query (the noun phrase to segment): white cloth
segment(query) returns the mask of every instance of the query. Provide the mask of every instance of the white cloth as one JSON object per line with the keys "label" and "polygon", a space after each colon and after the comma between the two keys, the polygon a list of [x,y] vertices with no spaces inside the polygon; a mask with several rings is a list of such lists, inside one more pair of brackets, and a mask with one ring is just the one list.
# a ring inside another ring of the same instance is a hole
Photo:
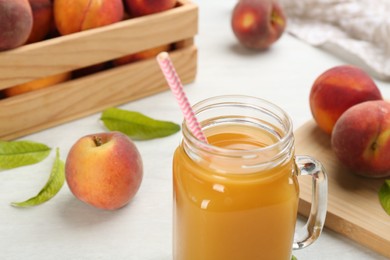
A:
{"label": "white cloth", "polygon": [[287,25],[287,32],[315,46],[321,47],[343,58],[346,62],[360,66],[375,77],[384,80],[390,80],[390,0],[279,0],[288,18]]}

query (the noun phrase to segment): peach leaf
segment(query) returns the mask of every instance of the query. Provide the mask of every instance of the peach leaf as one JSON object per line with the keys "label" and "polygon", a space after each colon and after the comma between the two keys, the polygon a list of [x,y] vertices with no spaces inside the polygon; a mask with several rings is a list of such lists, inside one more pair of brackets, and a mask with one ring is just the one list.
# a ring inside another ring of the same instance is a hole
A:
{"label": "peach leaf", "polygon": [[23,140],[21,141],[0,141],[0,169],[10,169],[23,166],[37,163],[43,160],[49,155],[51,148],[50,148],[44,144],[39,143],[30,141]]}
{"label": "peach leaf", "polygon": [[388,215],[390,215],[390,179],[386,180],[385,180],[384,184],[381,187],[378,194],[381,205]]}
{"label": "peach leaf", "polygon": [[47,182],[37,195],[25,201],[21,202],[15,202],[11,203],[12,206],[19,207],[29,207],[39,205],[49,200],[55,196],[59,192],[63,185],[65,181],[65,162],[60,159],[59,148],[56,148],[56,157],[54,162],[52,168],[49,178]]}
{"label": "peach leaf", "polygon": [[125,110],[117,108],[108,108],[102,112],[101,119],[106,128],[112,131],[118,131],[123,133],[127,135],[131,138],[135,140],[147,140],[157,138],[165,137],[174,134],[180,130],[180,126],[172,122],[159,120],[154,119],[146,116],[138,112]]}

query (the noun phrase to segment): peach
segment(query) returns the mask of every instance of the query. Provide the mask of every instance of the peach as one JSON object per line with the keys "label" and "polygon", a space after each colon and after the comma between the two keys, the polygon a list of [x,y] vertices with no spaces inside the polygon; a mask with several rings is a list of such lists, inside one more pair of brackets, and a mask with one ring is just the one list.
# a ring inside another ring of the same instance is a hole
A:
{"label": "peach", "polygon": [[44,40],[50,31],[52,27],[53,23],[53,5],[51,0],[29,0],[32,10],[33,19],[33,23],[32,30],[26,43],[32,43]]}
{"label": "peach", "polygon": [[372,177],[379,177],[390,176],[390,103],[382,100],[369,101],[358,104],[350,108],[344,112],[335,124],[331,139],[332,148],[339,160],[356,173],[363,176]]}
{"label": "peach", "polygon": [[118,66],[122,65],[141,60],[151,58],[156,56],[161,52],[168,51],[170,50],[170,46],[171,45],[168,44],[164,45],[153,48],[147,50],[132,54],[124,56],[113,61],[114,66]]}
{"label": "peach", "polygon": [[371,77],[358,67],[349,65],[342,65],[331,68],[317,77],[312,86],[309,98],[311,111],[314,119],[319,127],[321,129],[326,133],[331,134],[334,126],[339,117],[349,108],[361,102],[372,100],[381,100],[382,98],[380,91]]}
{"label": "peach", "polygon": [[54,18],[57,29],[61,35],[65,35],[90,29],[100,27],[121,21],[124,16],[124,8],[122,0],[71,0],[73,1],[65,0],[54,0]]}
{"label": "peach", "polygon": [[5,96],[8,97],[18,95],[32,91],[52,86],[59,83],[69,80],[71,77],[71,73],[65,72],[66,73],[62,73],[42,78],[11,87],[3,90]]}
{"label": "peach", "polygon": [[271,0],[240,0],[235,6],[232,13],[231,22],[233,33],[242,45],[248,48],[262,50],[268,48],[280,38],[284,31],[286,26],[286,17],[283,10],[277,1]]}
{"label": "peach", "polygon": [[29,36],[32,29],[33,23],[33,17],[31,7],[28,0],[0,0],[0,51],[6,50],[18,47],[24,44],[27,40]]}
{"label": "peach", "polygon": [[68,153],[65,165],[65,174],[67,183],[72,193],[80,200],[88,204],[101,209],[112,210],[118,209],[126,205],[136,194],[141,184],[143,176],[143,168],[141,156],[135,144],[125,135],[119,132],[107,132],[94,134],[84,136],[75,142]]}
{"label": "peach", "polygon": [[124,0],[125,6],[131,16],[136,17],[151,14],[160,12],[171,9],[172,8],[176,5],[177,0]]}

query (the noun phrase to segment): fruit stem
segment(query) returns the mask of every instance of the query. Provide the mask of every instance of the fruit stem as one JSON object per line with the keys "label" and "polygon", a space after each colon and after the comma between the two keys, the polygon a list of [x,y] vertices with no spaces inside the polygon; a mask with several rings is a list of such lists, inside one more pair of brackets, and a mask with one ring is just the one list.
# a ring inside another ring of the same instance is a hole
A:
{"label": "fruit stem", "polygon": [[94,136],[93,139],[94,142],[96,146],[101,146],[103,144],[102,139],[102,138],[98,136]]}

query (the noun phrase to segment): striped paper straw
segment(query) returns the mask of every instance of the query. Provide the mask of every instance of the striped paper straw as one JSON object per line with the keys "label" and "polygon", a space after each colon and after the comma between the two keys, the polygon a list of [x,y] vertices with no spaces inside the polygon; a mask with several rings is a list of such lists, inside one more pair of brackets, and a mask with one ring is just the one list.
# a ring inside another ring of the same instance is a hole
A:
{"label": "striped paper straw", "polygon": [[186,121],[188,127],[195,137],[203,142],[207,143],[207,140],[196,117],[188,100],[184,91],[183,86],[180,80],[169,56],[167,52],[162,52],[157,55],[157,60],[163,73],[168,84],[171,90],[175,96],[178,103]]}

